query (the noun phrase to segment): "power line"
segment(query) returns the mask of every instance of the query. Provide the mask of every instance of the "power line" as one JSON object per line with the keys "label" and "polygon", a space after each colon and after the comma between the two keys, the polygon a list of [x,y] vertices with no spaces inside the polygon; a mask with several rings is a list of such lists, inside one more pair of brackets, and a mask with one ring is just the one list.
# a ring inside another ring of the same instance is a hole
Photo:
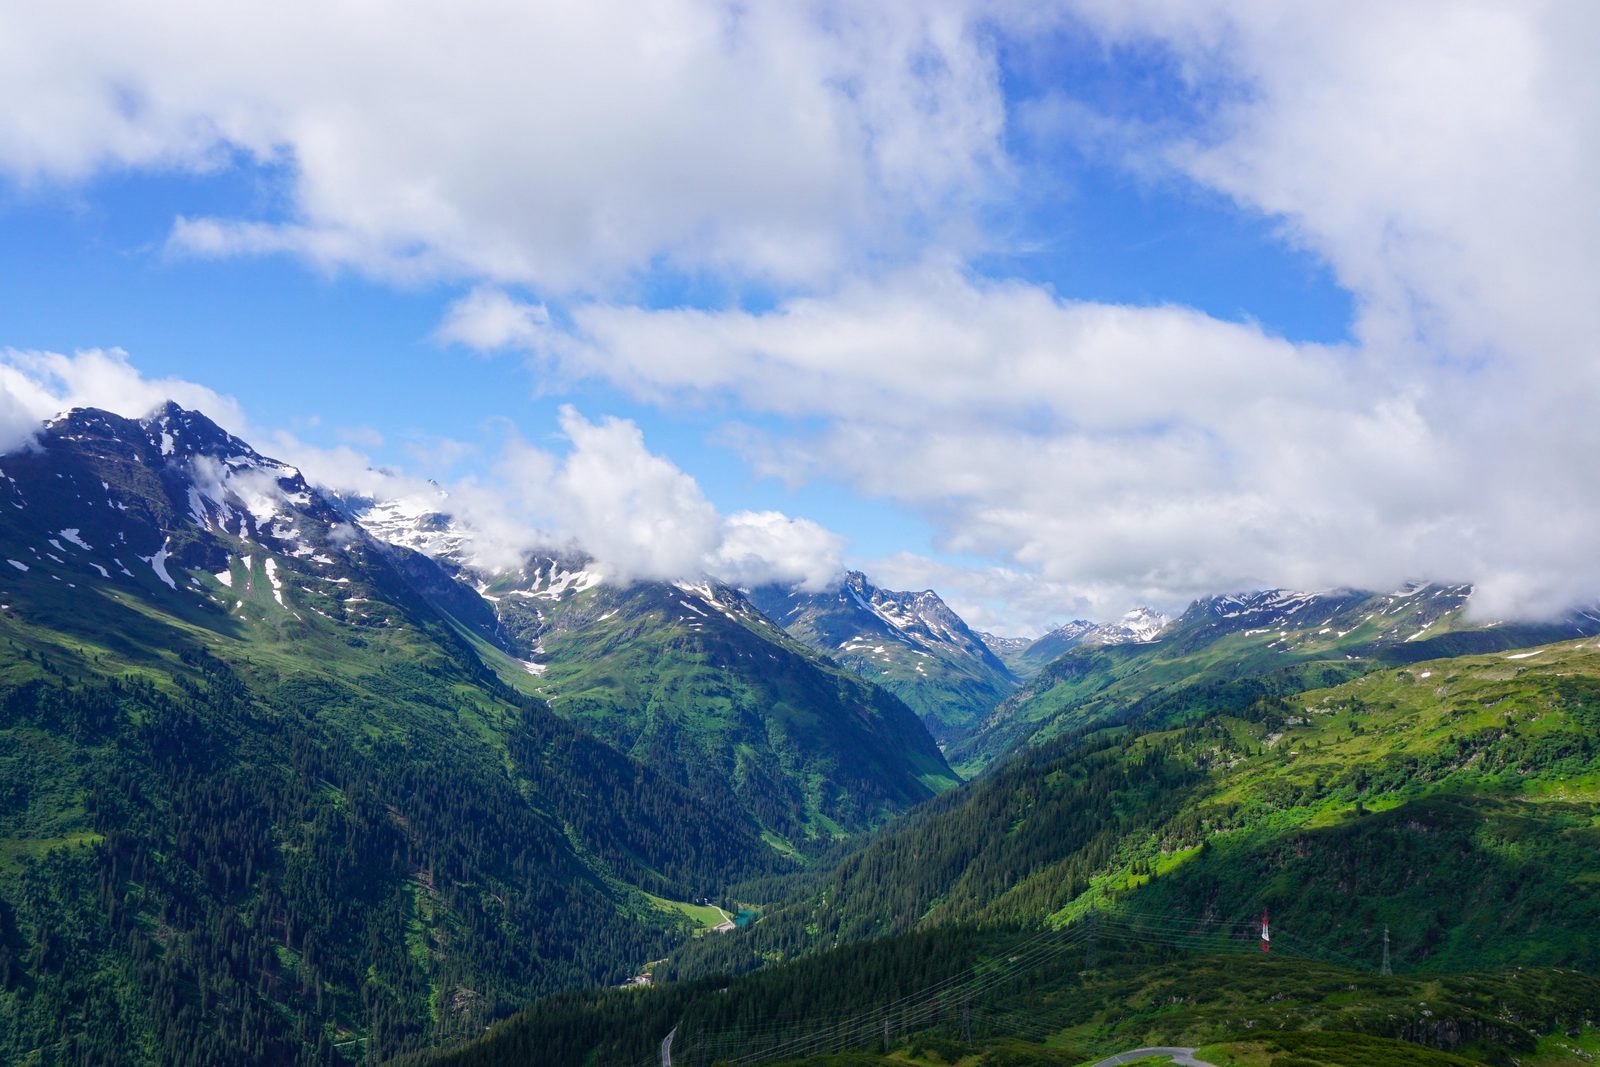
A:
{"label": "power line", "polygon": [[1047,931],[1018,946],[999,966],[981,971],[974,967],[965,981],[954,983],[947,980],[868,1012],[827,1025],[819,1025],[800,1035],[753,1051],[728,1062],[738,1064],[839,1050],[862,1042],[861,1037],[870,1033],[892,1007],[900,1017],[903,1029],[937,1016],[959,1001],[969,1005],[973,999],[987,993],[1081,942],[1086,934],[1073,927],[1066,933]]}
{"label": "power line", "polygon": [[[694,1048],[708,1050],[716,1059],[737,1065],[826,1053],[867,1045],[881,1038],[886,1048],[895,1032],[908,1033],[941,1017],[957,1024],[963,1043],[971,1043],[973,1008],[1021,976],[1053,961],[1070,949],[1083,945],[1085,970],[1094,969],[1102,942],[1108,938],[1127,945],[1169,949],[1248,952],[1260,930],[1260,922],[1191,916],[1171,910],[1103,914],[1092,908],[1083,922],[1044,929],[1012,945],[1006,953],[857,1014],[833,1019],[793,1017],[756,1026],[730,1027],[696,1036]],[[1370,968],[1329,947],[1277,930],[1273,940],[1291,957],[1335,960],[1356,970]],[[1388,931],[1385,927],[1383,973],[1389,973]]]}

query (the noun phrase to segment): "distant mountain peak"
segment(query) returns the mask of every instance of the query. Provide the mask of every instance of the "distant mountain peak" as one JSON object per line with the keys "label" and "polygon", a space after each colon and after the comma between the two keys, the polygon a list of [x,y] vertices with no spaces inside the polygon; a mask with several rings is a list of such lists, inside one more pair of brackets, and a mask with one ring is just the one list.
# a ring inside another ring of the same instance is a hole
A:
{"label": "distant mountain peak", "polygon": [[387,498],[345,497],[340,500],[351,519],[379,541],[413,551],[437,560],[460,566],[464,564],[468,535],[443,508],[446,494],[435,486],[434,496],[416,494]]}
{"label": "distant mountain peak", "polygon": [[977,636],[997,655],[1003,658],[1008,655],[1020,652],[1033,643],[1033,638],[1001,636],[987,631],[978,631]]}
{"label": "distant mountain peak", "polygon": [[283,472],[298,475],[298,471],[289,465],[265,458],[246,442],[229,433],[202,412],[184,408],[170,400],[155,412],[138,421],[165,456],[187,457],[199,455],[221,460],[231,460],[275,467]]}
{"label": "distant mountain peak", "polygon": [[1166,616],[1148,607],[1139,607],[1126,612],[1116,623],[1105,623],[1082,619],[1074,620],[1057,627],[1044,636],[1040,641],[1053,638],[1072,644],[1111,645],[1152,640],[1168,623]]}
{"label": "distant mountain peak", "polygon": [[1167,617],[1149,607],[1138,607],[1126,612],[1117,622],[1107,623],[1083,619],[1072,620],[1057,627],[1035,640],[1018,643],[1018,639],[1002,639],[1008,643],[998,647],[991,644],[1013,670],[1025,678],[1031,677],[1049,663],[1071,649],[1082,646],[1093,647],[1146,643],[1155,640],[1169,624]]}
{"label": "distant mountain peak", "polygon": [[898,591],[879,588],[861,571],[851,570],[832,588],[815,594],[774,586],[751,590],[750,601],[800,641],[901,697],[917,711],[937,737],[947,738],[1012,690],[1017,681],[997,654],[934,590]]}
{"label": "distant mountain peak", "polygon": [[1170,621],[1165,615],[1151,608],[1142,606],[1133,609],[1124,614],[1116,625],[1132,635],[1132,640],[1139,642],[1153,640]]}

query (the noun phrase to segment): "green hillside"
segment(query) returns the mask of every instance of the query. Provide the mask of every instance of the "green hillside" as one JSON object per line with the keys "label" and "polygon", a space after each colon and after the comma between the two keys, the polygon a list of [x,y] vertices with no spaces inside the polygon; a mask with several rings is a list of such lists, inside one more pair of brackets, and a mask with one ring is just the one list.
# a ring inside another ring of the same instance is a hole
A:
{"label": "green hillside", "polygon": [[[302,479],[192,413],[171,407],[145,423],[80,412],[53,423],[36,449],[0,459],[0,1062],[374,1063],[471,1038],[538,997],[542,1005],[461,1051],[462,1063],[641,1060],[674,1024],[728,1054],[830,1018],[888,1032],[838,1050],[903,1063],[1062,1063],[1153,1041],[1212,1044],[1229,1063],[1451,1062],[1575,1062],[1552,1041],[1593,1042],[1593,979],[1600,965],[1600,643],[1587,639],[1509,651],[1552,630],[1470,621],[1460,590],[1428,586],[1384,596],[1267,594],[1202,602],[1154,643],[1072,650],[987,721],[974,742],[1018,750],[961,785],[911,708],[789,636],[736,591],[714,584],[610,583],[549,561],[474,587],[451,564],[373,540]],[[695,937],[702,900],[759,904],[760,918],[736,932]],[[616,984],[649,962],[661,989],[574,993]],[[951,989],[981,992],[979,1020],[954,1022]],[[913,1014],[884,1007],[932,985],[944,990]],[[1395,976],[1370,985],[1387,929]],[[1254,952],[1263,911],[1272,914],[1274,956]]]}
{"label": "green hillside", "polygon": [[781,870],[786,862],[747,820],[553,716],[543,702],[502,682],[521,669],[432,606],[381,547],[352,529],[290,470],[263,459],[195,415],[172,408],[148,425],[89,411],[55,422],[37,450],[4,457],[0,546],[0,644],[0,1062],[329,1063],[384,1056],[472,1033],[543,992],[622,979],[690,934],[693,922],[656,901],[720,897],[728,882]]}
{"label": "green hillside", "polygon": [[[513,630],[521,623],[539,670],[533,683],[554,710],[724,809],[742,812],[786,847],[809,851],[873,826],[958,782],[920,721],[899,699],[822,659],[767,620],[734,590],[713,586],[681,587],[665,583],[604,584],[557,599],[516,598],[514,579],[489,586]],[[524,620],[530,605],[539,611],[537,629]]]}
{"label": "green hillside", "polygon": [[[713,892],[731,873],[762,871],[764,847],[747,831],[565,726],[537,704],[471,675],[410,627],[386,626],[355,649],[320,623],[285,623],[282,633],[218,635],[174,621],[126,614],[103,645],[31,622],[40,604],[12,587],[12,612],[0,626],[8,655],[0,704],[5,818],[0,846],[0,939],[7,947],[0,1009],[7,1061],[41,1048],[49,1056],[121,1049],[135,1062],[326,1061],[338,1045],[351,1052],[391,1051],[473,1029],[543,990],[618,979],[671,944],[673,924],[631,885],[678,897]],[[120,646],[129,638],[166,651],[156,658],[129,657]]]}
{"label": "green hillside", "polygon": [[1024,745],[1037,745],[1084,725],[1132,715],[1184,715],[1197,706],[1223,706],[1335,684],[1373,670],[1432,658],[1527,647],[1600,632],[1600,619],[1589,613],[1546,625],[1477,620],[1467,610],[1470,586],[1418,585],[1387,594],[1357,592],[1303,593],[1276,591],[1201,599],[1150,643],[1073,647],[1048,665],[947,752],[953,765],[970,774]]}
{"label": "green hillside", "polygon": [[1387,976],[1304,958],[1239,951],[1199,951],[1102,926],[1092,943],[1081,926],[1074,936],[1008,928],[947,927],[850,946],[738,979],[708,979],[639,992],[563,995],[537,1003],[461,1050],[405,1062],[467,1067],[538,1062],[605,1065],[658,1063],[660,1041],[671,1033],[672,1062],[680,1067],[722,1063],[806,1064],[815,1067],[906,1065],[933,1067],[1075,1067],[1124,1050],[1165,1045],[1196,1047],[1212,1063],[1285,1067],[1461,1067],[1466,1064],[1580,1066],[1600,1044],[1593,1005],[1600,1002],[1600,980],[1568,970],[1526,969],[1433,976]]}
{"label": "green hillside", "polygon": [[1200,703],[1180,722],[1167,709],[1111,726],[1090,726],[1033,750],[924,808],[801,887],[744,937],[679,954],[673,966],[686,973],[747,967],[755,958],[792,957],[843,941],[966,921],[1065,921],[1095,908],[1169,911],[1210,923],[1248,923],[1269,906],[1285,931],[1316,929],[1327,948],[1361,960],[1375,960],[1384,924],[1391,925],[1396,966],[1442,970],[1516,964],[1572,966],[1600,972],[1600,897],[1588,890],[1600,876],[1600,727],[1600,650],[1582,640],[1536,651],[1438,661],[1382,672],[1330,689],[1221,707]]}
{"label": "green hillside", "polygon": [[[541,1004],[443,1063],[506,1064],[540,1046],[562,1051],[552,1062],[637,1063],[675,1025],[689,1064],[760,1055],[761,1061],[818,1064],[1079,1064],[1119,1050],[1156,1044],[1203,1045],[1216,1064],[1585,1064],[1600,1045],[1600,893],[1600,657],[1600,643],[1583,640],[1518,652],[1423,662],[1288,697],[1260,697],[1238,707],[1204,705],[1069,733],[924,806],[827,870],[806,874],[746,932],[680,949],[656,973],[685,980],[631,999],[602,994]],[[1259,916],[1271,910],[1273,952],[1261,953]],[[1394,977],[1378,975],[1387,926]]]}
{"label": "green hillside", "polygon": [[694,901],[732,901],[729,886],[770,876],[957,783],[929,736],[904,704],[797,644],[731,591],[640,582],[553,596],[504,578],[503,598],[462,581],[459,568],[368,536],[337,501],[196,413],[171,405],[142,421],[81,409],[52,422],[35,447],[0,461],[0,1062],[323,1063],[373,1060],[472,1034],[542,993],[625,980],[701,929]]}

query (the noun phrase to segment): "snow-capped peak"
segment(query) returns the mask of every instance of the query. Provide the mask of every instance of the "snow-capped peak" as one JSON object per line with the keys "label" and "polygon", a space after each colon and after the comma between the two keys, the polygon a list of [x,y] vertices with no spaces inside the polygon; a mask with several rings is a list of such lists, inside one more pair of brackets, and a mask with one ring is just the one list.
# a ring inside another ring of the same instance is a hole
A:
{"label": "snow-capped peak", "polygon": [[1148,607],[1140,607],[1130,610],[1114,623],[1103,623],[1080,619],[1068,622],[1047,633],[1040,641],[1052,641],[1068,647],[1075,645],[1109,645],[1146,642],[1154,639],[1169,622],[1164,615]]}
{"label": "snow-capped peak", "polygon": [[381,541],[420,553],[434,559],[459,565],[466,564],[465,552],[469,539],[468,534],[454,518],[442,510],[446,494],[438,489],[432,494],[416,494],[384,500],[364,499],[348,499],[343,502],[353,520],[375,538]]}
{"label": "snow-capped peak", "polygon": [[1116,625],[1129,634],[1129,640],[1133,642],[1147,642],[1153,640],[1169,622],[1166,616],[1148,607],[1137,607],[1124,614]]}

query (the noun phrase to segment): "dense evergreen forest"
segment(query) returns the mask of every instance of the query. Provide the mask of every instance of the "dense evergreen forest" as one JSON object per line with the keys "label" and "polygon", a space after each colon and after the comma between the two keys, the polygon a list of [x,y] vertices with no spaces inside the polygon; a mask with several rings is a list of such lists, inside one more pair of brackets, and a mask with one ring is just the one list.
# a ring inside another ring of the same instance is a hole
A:
{"label": "dense evergreen forest", "polygon": [[[1077,1067],[1114,1051],[1153,1045],[1204,1046],[1211,1063],[1285,1067],[1444,1067],[1448,1065],[1581,1064],[1600,1039],[1595,1027],[1600,980],[1574,971],[1547,969],[1398,976],[1210,939],[1195,943],[1159,934],[1159,923],[1117,929],[1106,923],[1089,939],[1087,924],[1053,934],[1003,925],[980,927],[957,924],[855,944],[735,979],[705,978],[648,990],[559,995],[535,1004],[464,1047],[432,1057],[405,1057],[402,1066],[481,1067],[542,1062],[643,1067],[660,1063],[660,1042],[672,1034],[672,1062],[679,1067],[754,1062],[833,1067],[909,1064],[919,1067]],[[1306,1061],[1279,1058],[1302,1048],[1317,1054]]]}
{"label": "dense evergreen forest", "polygon": [[[71,844],[8,856],[0,894],[0,1007],[4,1059],[21,1061],[37,1050],[49,1062],[249,1063],[334,1061],[358,1053],[372,1059],[468,1033],[543,992],[620,978],[670,944],[668,921],[629,914],[595,871],[644,872],[647,888],[676,897],[715,885],[708,877],[761,871],[731,827],[686,816],[696,802],[521,698],[510,733],[510,770],[487,748],[466,748],[455,731],[414,725],[397,738],[359,747],[327,722],[326,693],[291,684],[263,706],[219,659],[190,656],[196,674],[169,691],[136,678],[70,685],[51,678],[12,688],[0,703],[0,728],[13,743],[5,762],[7,831],[15,833],[55,795],[81,791],[82,823]],[[424,701],[431,688],[402,668],[390,680],[411,701]],[[583,863],[568,833],[606,862]]]}

